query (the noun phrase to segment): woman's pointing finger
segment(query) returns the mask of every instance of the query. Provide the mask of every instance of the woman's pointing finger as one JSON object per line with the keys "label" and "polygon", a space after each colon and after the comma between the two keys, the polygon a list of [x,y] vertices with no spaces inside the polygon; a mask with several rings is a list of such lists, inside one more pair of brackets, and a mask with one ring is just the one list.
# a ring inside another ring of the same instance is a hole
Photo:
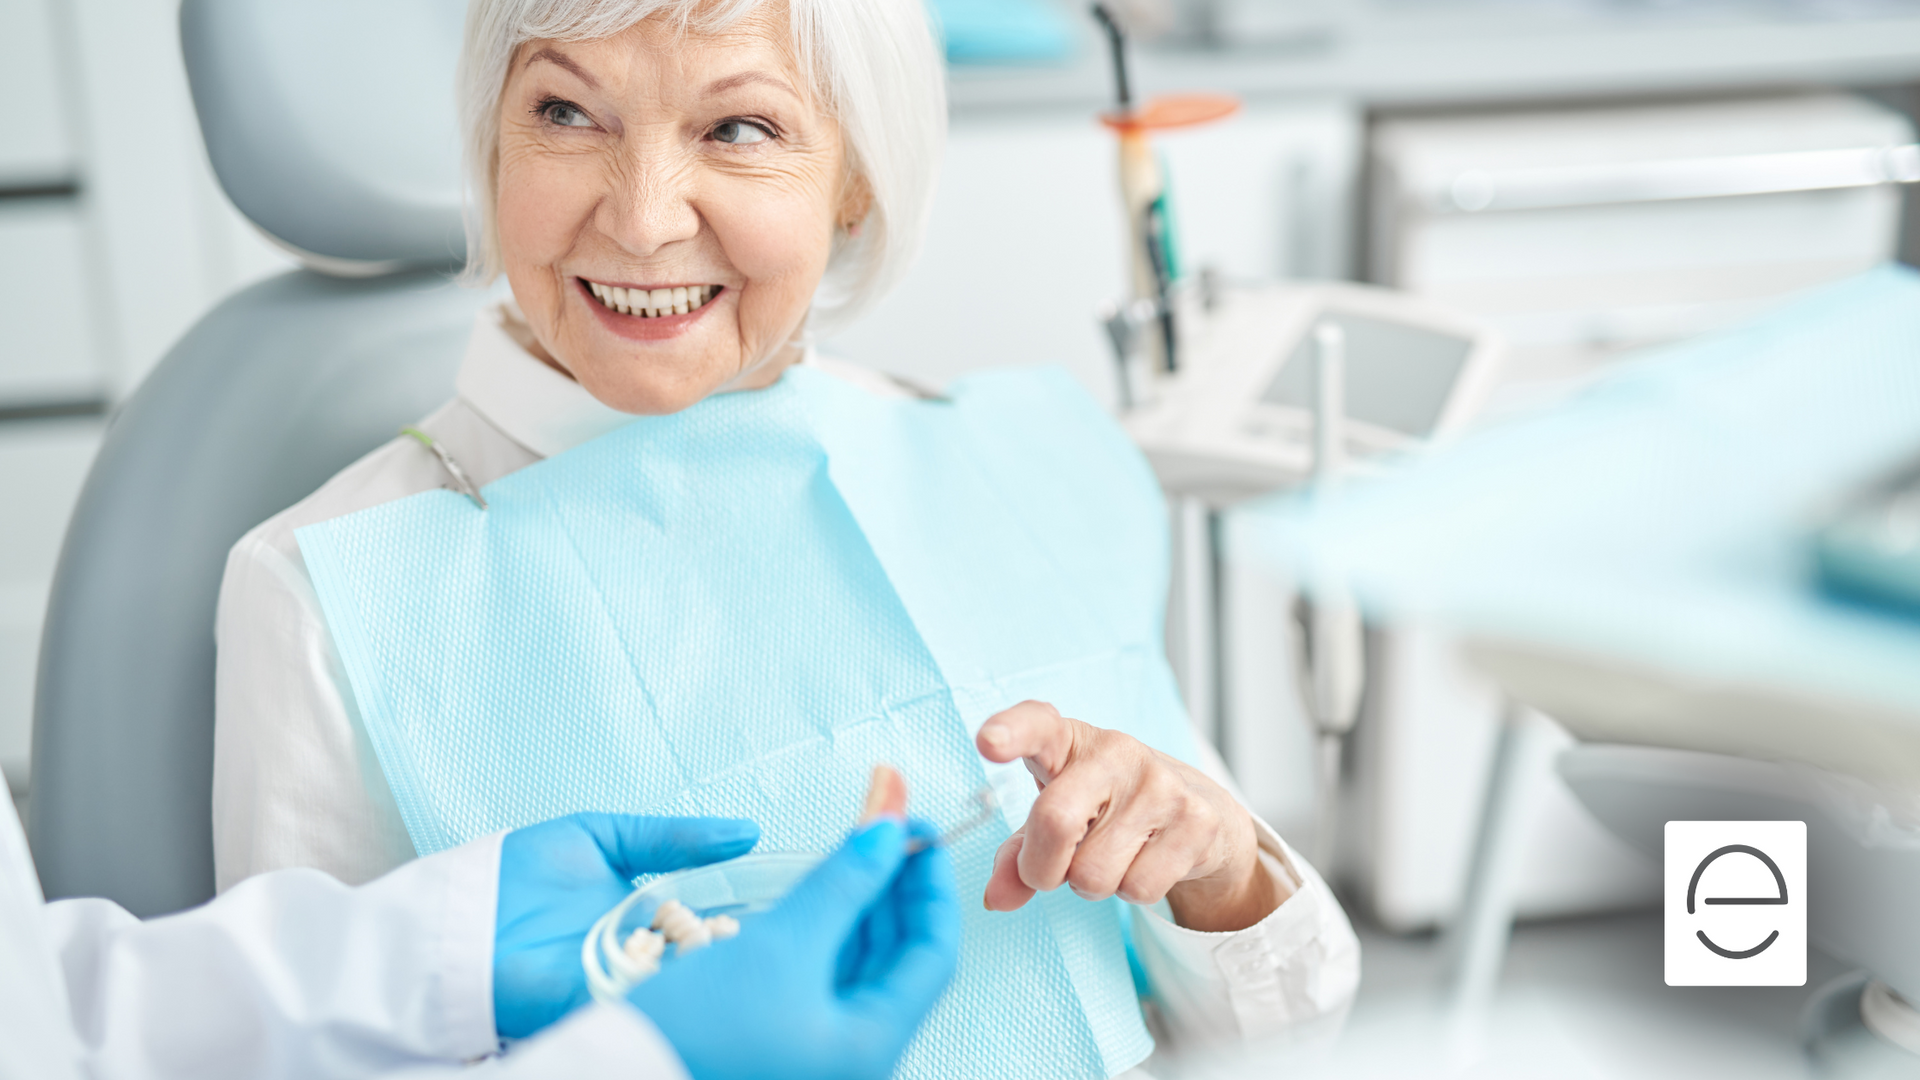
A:
{"label": "woman's pointing finger", "polygon": [[1078,722],[1062,716],[1051,704],[1035,701],[1025,701],[990,717],[981,727],[976,737],[977,750],[990,761],[1004,763],[1026,758],[1030,770],[1043,785],[1052,781],[1071,762],[1079,727]]}

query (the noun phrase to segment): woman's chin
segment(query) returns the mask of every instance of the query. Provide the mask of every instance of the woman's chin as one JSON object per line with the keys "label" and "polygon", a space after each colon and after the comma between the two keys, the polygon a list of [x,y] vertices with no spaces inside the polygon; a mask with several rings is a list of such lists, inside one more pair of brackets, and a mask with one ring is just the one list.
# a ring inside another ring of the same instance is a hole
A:
{"label": "woman's chin", "polygon": [[[643,360],[626,358],[613,362],[603,378],[592,369],[577,373],[582,386],[601,403],[620,412],[636,415],[666,415],[679,412],[696,404],[719,389],[726,380],[726,375],[698,371],[675,373],[670,362],[664,363],[658,358],[649,357]],[[643,365],[647,370],[638,373],[632,369]]]}

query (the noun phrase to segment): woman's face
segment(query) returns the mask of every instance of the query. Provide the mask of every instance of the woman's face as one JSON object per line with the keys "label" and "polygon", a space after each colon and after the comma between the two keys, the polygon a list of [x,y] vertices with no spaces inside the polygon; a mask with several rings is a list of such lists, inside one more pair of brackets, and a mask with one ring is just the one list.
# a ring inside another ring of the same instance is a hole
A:
{"label": "woman's face", "polygon": [[652,18],[610,39],[584,43],[530,40],[515,54],[502,96],[497,221],[505,273],[542,351],[604,404],[632,414],[666,414],[688,407],[717,390],[766,386],[798,355],[794,340],[828,260],[836,230],[858,221],[867,209],[866,188],[850,171],[838,127],[811,95],[791,56],[780,18],[754,15],[715,35],[678,31]]}

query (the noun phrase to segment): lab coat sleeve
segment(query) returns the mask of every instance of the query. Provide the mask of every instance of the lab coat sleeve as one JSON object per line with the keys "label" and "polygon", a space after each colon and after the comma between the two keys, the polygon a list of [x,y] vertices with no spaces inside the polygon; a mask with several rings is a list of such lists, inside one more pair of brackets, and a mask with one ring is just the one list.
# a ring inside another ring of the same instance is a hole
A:
{"label": "lab coat sleeve", "polygon": [[41,908],[42,934],[57,958],[87,1074],[106,1080],[125,1078],[359,1077],[480,1059],[496,1051],[491,975],[500,839],[496,835],[408,865],[368,885],[353,889],[318,871],[298,868],[249,879],[202,908],[142,922],[107,900],[65,900]]}
{"label": "lab coat sleeve", "polygon": [[[501,1080],[549,1080],[553,1078],[618,1078],[622,1080],[689,1080],[683,1065],[669,1043],[643,1015],[629,1006],[596,1004],[578,1012],[532,1040],[517,1045],[504,1056],[487,1061],[479,1068],[463,1071],[463,1075],[477,1074]],[[446,1074],[443,1067],[399,1073],[404,1080],[425,1080]]]}

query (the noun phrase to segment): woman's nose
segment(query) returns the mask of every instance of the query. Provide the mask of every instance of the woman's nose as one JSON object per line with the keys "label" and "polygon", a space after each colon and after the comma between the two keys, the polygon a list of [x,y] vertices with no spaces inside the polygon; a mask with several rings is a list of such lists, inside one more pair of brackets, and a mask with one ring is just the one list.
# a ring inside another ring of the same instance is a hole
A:
{"label": "woman's nose", "polygon": [[694,206],[694,170],[683,156],[657,147],[633,152],[622,161],[611,197],[603,206],[607,211],[603,225],[610,238],[637,257],[646,257],[673,243],[691,239],[700,232],[700,217]]}

